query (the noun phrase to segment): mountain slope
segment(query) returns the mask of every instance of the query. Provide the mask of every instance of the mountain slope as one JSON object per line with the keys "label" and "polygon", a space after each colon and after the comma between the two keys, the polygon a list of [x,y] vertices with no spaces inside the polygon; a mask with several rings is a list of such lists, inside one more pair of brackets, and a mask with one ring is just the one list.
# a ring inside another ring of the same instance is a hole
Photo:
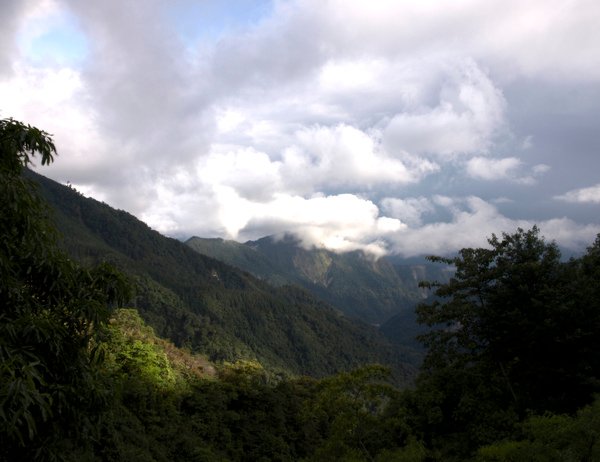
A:
{"label": "mountain slope", "polygon": [[416,262],[403,262],[399,259],[393,260],[384,257],[376,260],[360,251],[337,253],[322,249],[303,249],[293,237],[287,236],[282,239],[268,237],[242,244],[220,239],[205,239],[193,237],[185,243],[198,252],[221,260],[251,273],[275,285],[288,284],[297,284],[343,311],[347,315],[372,324],[381,324],[399,314],[413,311],[414,307],[426,294],[418,286],[419,281],[425,279],[447,279],[438,266]]}
{"label": "mountain slope", "polygon": [[63,235],[62,244],[73,257],[84,262],[108,261],[130,274],[137,284],[136,306],[145,320],[159,335],[208,355],[213,360],[257,359],[270,369],[317,376],[321,376],[367,363],[377,362],[390,365],[399,381],[408,381],[414,370],[403,361],[403,351],[390,345],[376,329],[362,323],[350,320],[301,289],[287,286],[274,287],[220,261],[201,255],[177,240],[164,237],[126,212],[113,209],[107,205],[81,195],[76,191],[31,172],[29,176],[40,184],[42,193],[51,205],[55,223]]}

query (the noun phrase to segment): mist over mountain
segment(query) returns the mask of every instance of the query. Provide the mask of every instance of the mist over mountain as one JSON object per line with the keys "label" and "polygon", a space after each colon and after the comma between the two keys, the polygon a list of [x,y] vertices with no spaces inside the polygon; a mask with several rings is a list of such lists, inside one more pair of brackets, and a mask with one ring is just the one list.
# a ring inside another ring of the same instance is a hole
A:
{"label": "mist over mountain", "polygon": [[429,294],[417,285],[423,280],[433,280],[446,281],[452,269],[438,264],[432,264],[423,259],[414,258],[407,260],[397,257],[375,258],[364,251],[334,252],[324,248],[306,248],[293,236],[285,235],[281,237],[269,236],[258,240],[241,243],[220,239],[189,238],[185,243],[198,252],[228,263],[246,271],[274,285],[297,284],[336,307],[349,316],[378,326],[399,313],[411,313],[415,306]]}
{"label": "mist over mountain", "polygon": [[138,288],[134,304],[143,318],[157,333],[177,344],[205,354],[213,361],[257,360],[271,370],[286,373],[322,376],[368,363],[381,363],[391,366],[399,383],[410,381],[414,373],[411,350],[391,344],[376,328],[358,320],[349,319],[339,311],[299,287],[280,284],[276,287],[247,273],[213,258],[200,254],[178,240],[163,236],[126,212],[113,209],[105,204],[83,196],[75,190],[29,171],[29,176],[41,186],[41,193],[51,206],[51,215],[62,235],[62,245],[72,257],[84,263],[108,261],[130,275]]}

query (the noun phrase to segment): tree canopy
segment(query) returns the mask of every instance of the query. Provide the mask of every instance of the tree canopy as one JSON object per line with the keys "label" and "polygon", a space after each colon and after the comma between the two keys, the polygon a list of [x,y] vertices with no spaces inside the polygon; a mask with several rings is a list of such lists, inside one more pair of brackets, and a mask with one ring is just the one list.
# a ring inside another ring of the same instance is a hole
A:
{"label": "tree canopy", "polygon": [[48,220],[48,210],[40,199],[33,184],[22,176],[23,170],[31,163],[34,156],[39,155],[43,165],[51,163],[56,151],[50,136],[41,130],[10,119],[0,120],[0,305],[2,309],[0,316],[0,458],[24,460],[35,457],[45,458],[54,451],[58,435],[76,438],[94,429],[93,420],[106,389],[99,387],[92,364],[98,360],[95,338],[101,325],[107,320],[110,308],[129,297],[129,287],[125,277],[106,264],[90,269],[82,268],[56,247],[56,234]]}
{"label": "tree canopy", "polygon": [[591,401],[593,393],[600,391],[599,370],[600,344],[597,340],[600,323],[600,310],[597,285],[599,243],[598,239],[582,259],[563,262],[557,246],[540,237],[538,227],[526,231],[519,229],[513,234],[491,235],[488,248],[464,249],[454,258],[431,258],[456,267],[455,276],[446,284],[425,284],[436,289],[436,301],[418,306],[419,321],[431,327],[431,331],[421,337],[429,350],[418,381],[421,389],[437,393],[430,403],[441,410],[440,428],[462,431],[472,439],[471,444],[480,444],[511,432],[514,422],[532,412],[572,412]]}

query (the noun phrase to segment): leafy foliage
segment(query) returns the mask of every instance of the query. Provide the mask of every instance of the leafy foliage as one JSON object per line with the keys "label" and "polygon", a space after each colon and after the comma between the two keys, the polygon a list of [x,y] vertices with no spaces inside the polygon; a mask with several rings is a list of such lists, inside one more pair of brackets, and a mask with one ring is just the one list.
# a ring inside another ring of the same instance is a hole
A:
{"label": "leafy foliage", "polygon": [[418,307],[419,318],[434,329],[422,337],[429,349],[419,380],[420,400],[427,399],[422,405],[439,409],[439,417],[429,431],[442,438],[438,443],[443,446],[456,445],[455,451],[463,457],[475,447],[515,434],[515,424],[531,412],[573,412],[581,406],[590,402],[593,393],[600,391],[598,356],[600,352],[599,344],[593,340],[599,333],[600,309],[597,296],[598,283],[592,279],[598,268],[598,240],[579,261],[561,262],[558,247],[539,238],[539,230],[535,227],[528,231],[518,230],[515,234],[489,238],[490,249],[463,249],[455,259],[435,259],[456,266],[455,276],[446,284],[432,284],[441,300]]}
{"label": "leafy foliage", "polygon": [[380,366],[368,366],[324,379],[318,384],[317,391],[309,404],[311,417],[318,423],[319,433],[312,437],[318,442],[311,460],[357,459],[371,460],[382,448],[394,447],[406,441],[410,431],[400,415],[395,412],[390,412],[390,403],[396,399],[399,391],[390,385],[389,371]]}
{"label": "leafy foliage", "polygon": [[23,168],[29,166],[32,162],[32,157],[37,154],[40,155],[42,165],[47,165],[51,163],[56,153],[56,148],[49,134],[39,129],[15,120],[11,118],[0,120],[0,169],[5,173],[16,175],[20,174]]}
{"label": "leafy foliage", "polygon": [[55,234],[47,218],[47,211],[37,194],[33,184],[21,175],[24,168],[32,162],[32,157],[39,153],[43,165],[52,162],[55,149],[49,134],[11,119],[0,120],[0,304],[3,308],[0,318],[0,457],[24,460],[30,458],[46,458],[56,454],[58,441],[68,437],[78,439],[95,430],[94,418],[106,397],[104,388],[99,385],[93,363],[99,360],[95,346],[96,332],[107,318],[110,308],[129,296],[129,287],[123,276],[108,265],[101,265],[90,270],[79,267],[55,246]]}
{"label": "leafy foliage", "polygon": [[477,455],[477,462],[486,462],[531,461],[535,462],[570,461],[594,461],[600,459],[600,399],[597,398],[592,404],[583,408],[574,416],[547,413],[539,416],[533,416],[525,420],[521,427],[521,440],[501,441],[479,449]]}

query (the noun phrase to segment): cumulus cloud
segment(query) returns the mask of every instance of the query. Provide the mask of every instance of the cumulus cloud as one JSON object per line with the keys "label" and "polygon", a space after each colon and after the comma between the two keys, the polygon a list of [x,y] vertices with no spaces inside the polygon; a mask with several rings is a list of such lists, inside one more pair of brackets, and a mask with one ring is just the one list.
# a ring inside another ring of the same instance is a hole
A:
{"label": "cumulus cloud", "polygon": [[381,202],[381,207],[383,212],[390,216],[398,219],[409,226],[414,227],[420,226],[423,221],[423,216],[434,211],[434,206],[430,200],[424,197],[402,199],[398,198],[388,198],[383,199]]}
{"label": "cumulus cloud", "polygon": [[334,127],[316,126],[300,130],[288,139],[289,145],[283,149],[279,158],[273,159],[266,153],[244,145],[226,144],[213,144],[208,154],[200,157],[197,162],[198,180],[216,187],[220,185],[229,187],[242,197],[259,202],[268,200],[277,192],[309,195],[324,190],[349,189],[354,190],[369,189],[384,184],[405,184],[417,182],[427,175],[435,172],[440,168],[436,163],[407,154],[400,159],[389,156],[381,146],[377,138],[351,126],[342,124]]}
{"label": "cumulus cloud", "polygon": [[[337,251],[363,250],[380,257],[387,252],[386,237],[407,226],[394,218],[380,216],[377,206],[369,200],[350,194],[331,195],[327,196],[318,194],[306,198],[296,195],[277,193],[268,200],[259,202],[240,196],[233,188],[219,185],[213,186],[190,184],[190,177],[181,171],[178,183],[192,187],[184,193],[173,194],[171,186],[160,186],[160,203],[165,204],[171,200],[177,201],[178,207],[154,209],[155,215],[143,215],[144,219],[155,223],[175,233],[183,231],[187,235],[201,227],[202,235],[208,236],[217,235],[242,241],[259,238],[269,234],[273,235],[294,234],[305,247],[323,247]],[[189,223],[190,229],[181,228],[182,223]]]}
{"label": "cumulus cloud", "polygon": [[555,199],[568,202],[575,203],[600,203],[600,184],[589,187],[577,189],[569,191],[562,195],[556,196],[555,195]]}
{"label": "cumulus cloud", "polygon": [[[10,116],[37,126],[52,134],[58,148],[59,159],[47,169],[52,174],[63,177],[63,181],[69,180],[75,183],[104,176],[113,168],[114,160],[103,157],[111,142],[104,138],[99,131],[93,113],[93,109],[86,106],[86,99],[84,83],[79,72],[66,67],[56,69],[48,68],[33,68],[18,64],[14,69],[14,76],[0,84],[0,99],[2,103],[3,116]],[[120,148],[121,156],[125,154],[124,149]]]}
{"label": "cumulus cloud", "polygon": [[[376,139],[356,128],[345,125],[339,125],[334,127],[314,127],[302,130],[296,134],[297,143],[286,149],[283,153],[282,173],[287,185],[295,185],[300,183],[309,184],[310,188],[369,187],[383,184],[396,183],[400,184],[417,182],[425,176],[440,169],[436,163],[407,155],[403,160],[401,155],[390,156]],[[301,190],[309,189],[299,185]]]}
{"label": "cumulus cloud", "polygon": [[222,186],[231,188],[241,197],[255,201],[262,201],[269,200],[273,194],[282,189],[280,170],[281,170],[281,162],[271,160],[268,155],[248,147],[220,145],[215,145],[208,156],[200,158],[197,168],[199,181],[214,187]]}
{"label": "cumulus cloud", "polygon": [[380,238],[405,226],[397,220],[378,216],[378,209],[371,201],[349,194],[342,194],[333,196],[317,196],[306,199],[298,196],[281,195],[274,198],[272,202],[260,205],[254,216],[240,232],[244,234],[279,227],[280,232],[290,232],[298,236],[305,246],[320,246],[339,251],[361,249],[382,254],[386,250]]}
{"label": "cumulus cloud", "polygon": [[550,170],[550,167],[544,164],[534,165],[531,169],[529,174],[523,172],[523,162],[519,159],[515,157],[500,158],[502,159],[477,156],[470,159],[466,162],[466,173],[470,176],[476,179],[492,181],[499,180],[507,180],[527,185],[532,185],[536,183],[538,178]]}
{"label": "cumulus cloud", "polygon": [[[173,1],[150,0],[140,9],[136,3],[111,0],[90,3],[71,0],[2,1],[4,39],[0,48],[0,95],[2,114],[31,122],[54,134],[61,155],[48,174],[137,215],[161,231],[181,237],[197,234],[244,239],[285,232],[296,233],[305,245],[324,245],[338,250],[365,249],[375,252],[441,252],[481,243],[487,234],[545,222],[550,234],[571,243],[588,236],[595,225],[580,225],[568,219],[557,200],[553,218],[518,220],[502,215],[493,204],[515,204],[530,200],[505,186],[527,185],[541,196],[550,186],[544,183],[560,161],[542,149],[557,123],[550,116],[562,106],[545,100],[534,110],[510,95],[525,82],[547,89],[557,81],[566,88],[592,88],[600,79],[600,57],[594,45],[600,41],[598,2],[460,0],[442,5],[426,2],[315,0],[276,1],[263,17],[218,32],[215,37],[186,39],[172,13]],[[32,59],[37,39],[50,33],[56,16],[70,25],[86,42],[84,58],[76,60]],[[569,110],[575,114],[600,95],[586,93],[575,98],[565,89],[556,101],[569,103]],[[598,186],[571,191],[555,198],[569,202],[596,202]],[[185,19],[204,28],[203,17]],[[522,122],[529,122],[527,133],[517,133]],[[185,11],[194,2],[176,2]],[[564,139],[580,139],[572,129]]]}
{"label": "cumulus cloud", "polygon": [[519,159],[512,157],[501,159],[497,159],[481,157],[474,157],[467,162],[467,172],[471,177],[487,180],[507,179],[513,177],[516,170],[520,167],[522,163]]}
{"label": "cumulus cloud", "polygon": [[414,228],[406,228],[393,235],[390,251],[405,256],[413,256],[422,254],[445,255],[455,252],[465,247],[487,247],[487,239],[493,234],[509,233],[513,232],[518,228],[529,229],[536,225],[540,228],[542,236],[551,241],[555,241],[561,245],[572,250],[580,250],[591,243],[596,235],[600,230],[600,225],[581,225],[568,218],[560,218],[538,221],[512,219],[501,214],[494,205],[475,196],[463,198],[445,198],[436,202],[450,211],[452,215],[451,221],[430,223]]}
{"label": "cumulus cloud", "polygon": [[479,67],[472,61],[468,61],[456,67],[445,71],[443,81],[438,90],[436,100],[433,106],[424,106],[408,113],[400,113],[394,116],[386,128],[384,136],[389,144],[401,147],[411,152],[441,156],[450,156],[460,154],[470,154],[487,151],[493,140],[493,136],[501,129],[504,122],[504,110],[505,102],[501,93]]}

